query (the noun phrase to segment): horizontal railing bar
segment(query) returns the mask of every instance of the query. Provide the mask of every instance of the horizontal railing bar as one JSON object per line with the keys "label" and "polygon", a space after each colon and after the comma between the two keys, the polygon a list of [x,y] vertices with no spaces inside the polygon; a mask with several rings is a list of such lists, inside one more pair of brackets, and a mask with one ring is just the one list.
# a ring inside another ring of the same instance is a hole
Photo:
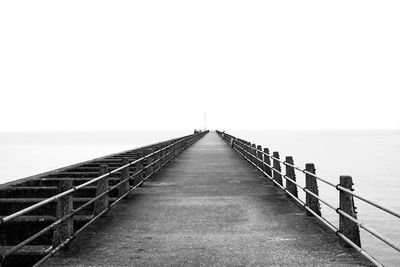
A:
{"label": "horizontal railing bar", "polygon": [[331,186],[332,187],[336,187],[336,185],[330,182],[329,181],[319,177],[319,176],[316,175],[308,171],[304,170],[301,171],[305,174],[307,174],[314,177],[315,178]]}
{"label": "horizontal railing bar", "polygon": [[336,188],[341,191],[348,193],[359,199],[372,205],[391,214],[396,217],[400,218],[400,213],[390,208],[384,206],[380,204],[376,203],[361,196],[357,194],[352,191],[345,188],[339,185],[337,185]]}
{"label": "horizontal railing bar", "polygon": [[[46,261],[58,251],[63,247],[69,243],[71,241],[76,238],[77,235],[85,229],[91,224],[98,218],[100,217],[113,207],[113,206],[139,186],[153,174],[149,174],[149,175],[145,177],[142,181],[132,188],[111,204],[108,207],[93,218],[78,230],[74,233],[73,232],[72,236],[64,241],[51,251],[49,253],[33,266],[33,267],[37,267],[39,266]],[[166,162],[155,171],[157,171],[162,167],[168,163]],[[183,149],[179,151],[183,151],[185,149]],[[172,151],[167,154],[174,152]],[[189,146],[190,144],[189,145],[185,147],[185,148]]]}
{"label": "horizontal railing bar", "polygon": [[395,243],[386,237],[381,234],[380,234],[373,229],[367,225],[354,218],[353,217],[342,210],[340,209],[336,209],[337,213],[344,216],[358,225],[365,230],[390,246],[396,250],[400,252],[400,246]]}
{"label": "horizontal railing bar", "polygon": [[334,207],[330,204],[324,200],[319,196],[312,192],[306,188],[304,188],[303,191],[307,193],[315,198],[316,198],[326,205],[327,206],[333,210],[334,210],[338,209]]}
{"label": "horizontal railing bar", "polygon": [[272,155],[267,153],[262,150],[252,147],[238,140],[236,140],[246,146],[255,150],[271,158],[272,159],[276,160],[285,165],[291,166],[292,167],[298,171],[302,172],[303,173],[308,174],[329,185],[333,187],[336,187],[336,185],[314,174],[304,170],[294,165],[290,164],[287,163],[287,162],[275,157]]}
{"label": "horizontal railing bar", "polygon": [[255,167],[259,170],[265,175],[273,182],[284,191],[303,206],[303,207],[316,217],[319,220],[334,232],[347,243],[355,249],[366,258],[371,261],[374,265],[378,266],[382,266],[384,265],[377,260],[371,255],[353,242],[349,239],[342,233],[331,223],[326,219],[319,215],[307,206],[303,201],[296,197],[281,185],[277,182],[270,176],[255,164],[248,158],[236,148],[233,149],[236,151],[249,162]]}
{"label": "horizontal railing bar", "polygon": [[[237,139],[235,139],[235,141],[240,143],[247,147],[262,153],[268,156],[273,159],[277,160],[283,164],[292,167],[298,171],[312,176],[317,179],[339,190],[346,192],[363,201],[397,217],[400,218],[400,212],[397,211],[385,206],[381,204],[376,203],[361,196],[353,192],[352,191],[342,187],[340,185],[336,185],[312,173],[302,169],[294,165],[290,164],[285,161],[283,161],[265,152],[254,147],[252,147]],[[251,154],[250,154],[253,158],[255,156]],[[272,168],[274,168],[267,164],[265,164]],[[246,151],[246,153],[250,153],[248,152]],[[257,158],[257,160],[261,160],[259,159]]]}
{"label": "horizontal railing bar", "polygon": [[306,188],[302,186],[295,181],[288,177],[289,176],[283,175],[283,179],[284,177],[287,181],[288,180],[293,183],[298,187],[302,189],[303,190]]}
{"label": "horizontal railing bar", "polygon": [[[129,176],[129,177],[110,187],[107,190],[96,196],[70,213],[59,219],[47,227],[43,229],[39,232],[33,235],[12,248],[4,253],[3,257],[7,257],[21,248],[32,241],[48,231],[52,229],[62,222],[78,213],[89,205],[118,187],[127,181],[133,179],[131,178],[141,173],[147,168],[153,165],[159,161],[159,160],[164,158],[171,154],[173,152],[171,151],[159,159],[153,162],[152,163],[133,174]],[[154,171],[157,171],[161,168],[158,168],[158,169]],[[164,166],[165,164],[161,165]]]}
{"label": "horizontal railing bar", "polygon": [[96,182],[114,173],[124,169],[130,166],[138,163],[152,156],[156,153],[158,153],[170,147],[179,143],[184,140],[191,138],[187,137],[188,138],[181,139],[172,144],[168,146],[151,153],[141,158],[122,166],[104,174],[98,177],[94,178],[89,181],[74,187],[73,188],[63,192],[30,206],[10,215],[4,217],[0,219],[0,225],[16,218],[36,209],[42,206],[50,203],[60,198],[68,195],[86,186]]}
{"label": "horizontal railing bar", "polygon": [[[118,187],[127,181],[131,179],[142,172],[149,167],[154,165],[175,151],[170,151],[156,160],[152,161],[152,162],[135,173],[124,179],[115,185],[109,188],[94,198],[82,205],[75,210],[63,217],[59,219],[55,222],[49,226],[43,229],[39,232],[15,246],[10,250],[5,253],[5,255],[2,255],[3,258],[13,253],[46,232],[52,229],[59,224],[69,218],[74,216],[77,213],[98,199],[102,197]],[[168,163],[167,161],[166,161],[132,188],[126,193],[111,204],[110,203],[109,207],[93,218],[83,227],[73,234],[75,236],[83,230],[83,228],[91,223],[117,203],[123,198],[139,186],[146,180]],[[139,160],[139,161],[156,154],[163,150],[168,148],[173,145],[179,143],[181,139],[173,144],[149,154]],[[181,140],[187,140],[188,138],[190,143],[181,149],[179,153],[192,144],[194,139],[192,135],[189,137]],[[67,243],[52,250],[52,251],[56,252],[63,246],[69,242],[69,240]],[[127,167],[135,163],[123,165]],[[47,259],[55,253],[51,253],[47,254],[50,255]],[[35,266],[39,265],[43,262],[38,262]]]}

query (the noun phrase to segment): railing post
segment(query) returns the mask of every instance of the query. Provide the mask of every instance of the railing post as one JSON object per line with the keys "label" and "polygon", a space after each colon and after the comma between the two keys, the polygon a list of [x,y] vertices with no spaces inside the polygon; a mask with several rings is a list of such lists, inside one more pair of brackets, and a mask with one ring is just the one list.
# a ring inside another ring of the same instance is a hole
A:
{"label": "railing post", "polygon": [[278,172],[281,172],[281,167],[280,163],[278,159],[280,159],[279,152],[275,151],[274,153],[273,151],[273,157],[277,159],[273,159],[273,178],[278,184],[283,185],[282,180],[282,175]]}
{"label": "railing post", "polygon": [[[151,165],[153,161],[154,156],[150,156],[146,158],[145,162],[145,166],[147,167],[145,171],[145,177],[151,176],[153,174],[154,170],[154,165]],[[146,155],[152,154],[153,150],[152,148],[147,148],[146,151]]]}
{"label": "railing post", "polygon": [[168,151],[170,154],[168,158],[168,163],[172,163],[171,162],[173,158],[175,153],[174,150],[175,145],[174,144],[175,141],[173,141],[169,144],[172,146],[168,149]]}
{"label": "railing post", "polygon": [[262,170],[263,170],[263,155],[261,151],[262,151],[262,149],[261,145],[258,145],[257,148],[257,160],[258,158],[257,162],[257,166]]}
{"label": "railing post", "polygon": [[[170,161],[170,155],[167,154],[172,150],[169,148],[167,148],[164,150],[165,152],[166,157],[165,158],[165,163],[169,163]],[[171,142],[167,142],[166,145],[166,147],[167,147],[172,144],[171,143]]]}
{"label": "railing post", "polygon": [[[286,189],[293,195],[297,198],[298,196],[298,192],[296,184],[286,179]],[[296,177],[294,168],[291,166],[285,164],[286,168],[286,176],[293,180],[294,181],[296,181]],[[294,162],[293,157],[289,156],[287,156],[285,160],[285,162],[289,164],[294,165]],[[290,197],[289,195],[286,196]]]}
{"label": "railing post", "polygon": [[175,143],[173,146],[173,158],[175,158],[178,154],[178,144],[180,143]]}
{"label": "railing post", "polygon": [[[126,181],[121,184],[118,190],[118,197],[120,197],[129,191],[129,179],[128,179],[130,175],[129,174],[129,167],[124,168],[126,169],[121,170],[120,177],[120,182],[121,182],[126,179],[127,179]],[[129,158],[125,157],[124,156],[122,163],[122,165],[127,165],[129,162]]]}
{"label": "railing post", "polygon": [[241,142],[243,141],[240,139],[239,138],[237,143],[236,141],[237,150],[238,148],[239,152],[243,154],[243,144]]}
{"label": "railing post", "polygon": [[271,164],[271,160],[269,154],[269,150],[268,148],[264,148],[264,153],[267,153],[265,154],[264,155],[264,169],[267,174],[271,179],[272,177]]}
{"label": "railing post", "polygon": [[246,147],[246,156],[250,161],[250,163],[252,159],[251,154],[251,143],[246,141],[247,146]]}
{"label": "railing post", "polygon": [[252,143],[251,146],[251,162],[255,164],[257,163],[256,156],[256,149],[255,151],[256,147],[256,144]]}
{"label": "railing post", "polygon": [[[312,196],[306,192],[306,205],[317,214],[321,216],[321,212],[319,200],[313,196]],[[309,174],[306,174],[306,184],[305,188],[307,189],[316,195],[319,195],[317,181],[315,177]],[[306,166],[305,170],[313,174],[315,174],[315,167],[313,163],[307,163]],[[312,216],[312,214],[311,213],[307,211],[307,215]]]}
{"label": "railing post", "polygon": [[[62,222],[55,227],[53,234],[53,247],[56,247],[69,238],[73,233],[73,216],[72,216]],[[71,193],[58,199],[57,204],[57,208],[56,212],[57,220],[71,213],[73,209],[73,198]],[[67,179],[65,180],[60,180],[59,187],[59,194],[72,188],[72,179]],[[65,246],[61,249],[70,249],[70,243]]]}
{"label": "railing post", "polygon": [[234,148],[235,142],[235,141],[232,137],[230,141],[230,145],[233,149]]}
{"label": "railing post", "polygon": [[[94,202],[94,209],[93,213],[95,217],[97,215],[100,213],[108,207],[109,203],[109,194],[105,194],[105,195],[101,197]],[[107,190],[109,185],[108,180],[109,177],[104,177],[104,178],[100,180],[97,182],[96,195],[97,196],[101,194]],[[108,166],[106,165],[101,165],[99,174],[100,176],[106,174],[108,171]]]}
{"label": "railing post", "polygon": [[160,152],[155,152],[158,151],[160,148],[160,146],[155,146],[154,149],[155,153],[153,157],[154,162],[155,162],[153,166],[154,173],[155,172],[159,169],[160,163],[161,162],[157,160],[160,158]]}
{"label": "railing post", "polygon": [[168,145],[164,144],[161,148],[163,149],[160,154],[160,169],[163,165],[164,167],[164,165],[166,161],[165,154],[166,156],[166,151],[165,147]]}
{"label": "railing post", "polygon": [[[339,215],[339,229],[341,233],[342,233],[353,242],[361,248],[360,233],[358,225],[342,215]],[[356,209],[354,205],[354,200],[352,195],[346,192],[340,190],[339,197],[339,206],[341,210],[357,220],[357,214],[355,210]],[[353,186],[352,178],[351,176],[340,176],[340,186],[353,191],[352,184]],[[340,245],[347,247],[351,246],[346,242],[340,238],[339,241]]]}
{"label": "railing post", "polygon": [[[135,164],[135,173],[137,173],[134,178],[134,184],[135,186],[140,183],[143,179],[144,175],[143,168],[143,160],[142,160]],[[143,152],[141,151],[139,151],[137,155],[137,159],[139,159],[143,157]],[[143,184],[142,184],[138,187],[143,186]]]}

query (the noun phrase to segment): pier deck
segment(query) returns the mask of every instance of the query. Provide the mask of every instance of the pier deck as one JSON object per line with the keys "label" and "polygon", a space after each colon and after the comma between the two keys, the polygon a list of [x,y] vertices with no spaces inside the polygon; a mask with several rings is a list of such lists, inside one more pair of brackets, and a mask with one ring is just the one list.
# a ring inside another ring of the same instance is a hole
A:
{"label": "pier deck", "polygon": [[306,215],[302,209],[286,197],[284,193],[263,177],[261,173],[245,161],[213,132],[205,136],[175,159],[170,166],[149,180],[131,194],[129,199],[122,202],[76,239],[70,251],[64,251],[47,261],[43,266],[234,266],[252,266],[281,265],[300,266],[321,265],[364,266],[369,264],[360,256],[339,246],[336,236],[316,223],[315,219]]}

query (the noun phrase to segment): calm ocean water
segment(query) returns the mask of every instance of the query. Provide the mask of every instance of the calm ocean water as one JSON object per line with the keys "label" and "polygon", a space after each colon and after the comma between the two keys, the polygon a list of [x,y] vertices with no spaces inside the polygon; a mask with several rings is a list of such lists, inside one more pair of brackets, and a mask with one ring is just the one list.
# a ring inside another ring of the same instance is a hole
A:
{"label": "calm ocean water", "polygon": [[[282,159],[285,156],[293,156],[296,165],[303,167],[305,163],[315,163],[318,175],[327,179],[336,184],[339,180],[339,175],[352,175],[354,182],[355,192],[360,193],[370,199],[400,211],[400,131],[393,131],[234,131],[229,133],[257,144],[267,147],[272,151],[279,151]],[[93,158],[184,135],[191,132],[174,132],[28,132],[0,133],[0,183],[25,177]],[[400,220],[387,215],[372,207],[356,200],[359,219],[400,244]],[[370,252],[388,266],[400,266],[400,254],[361,230],[363,248]],[[338,205],[338,194],[336,190],[319,182],[321,196],[336,206]],[[336,213],[328,209],[321,204],[323,215],[335,224],[339,224]],[[304,182],[304,177],[298,174],[297,179],[300,183]]]}

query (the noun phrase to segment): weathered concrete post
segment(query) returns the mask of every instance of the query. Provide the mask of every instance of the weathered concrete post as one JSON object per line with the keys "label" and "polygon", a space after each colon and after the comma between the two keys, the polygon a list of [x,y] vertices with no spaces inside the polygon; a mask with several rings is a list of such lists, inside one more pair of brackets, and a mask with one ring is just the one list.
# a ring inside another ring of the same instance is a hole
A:
{"label": "weathered concrete post", "polygon": [[[94,202],[94,209],[93,213],[95,217],[97,215],[100,213],[108,207],[109,203],[109,194],[105,194],[105,195],[101,197]],[[105,177],[97,182],[96,195],[97,196],[101,194],[107,190],[109,185],[108,180],[109,177]],[[108,171],[108,166],[106,165],[101,165],[99,175],[103,175],[107,173]]]}
{"label": "weathered concrete post", "polygon": [[257,166],[262,170],[263,170],[263,155],[261,151],[262,151],[262,149],[261,145],[258,145],[257,148],[257,158],[258,158],[257,162]]}
{"label": "weathered concrete post", "polygon": [[273,169],[274,167],[273,174],[273,178],[278,184],[283,185],[282,180],[282,175],[278,172],[281,172],[281,166],[279,160],[280,159],[279,152],[275,151],[274,153],[273,151],[273,157],[277,159],[273,159]]}
{"label": "weathered concrete post", "polygon": [[[168,163],[170,163],[171,155],[168,153],[173,150],[170,149],[172,148],[166,148],[165,151],[165,156],[166,154],[165,161]],[[166,145],[166,147],[170,146],[172,143],[170,142],[169,141]]]}
{"label": "weathered concrete post", "polygon": [[[360,233],[358,225],[342,215],[339,215],[339,229],[341,233],[342,233],[353,242],[361,248]],[[349,215],[357,220],[357,214],[355,210],[356,209],[354,205],[354,199],[352,195],[346,192],[340,190],[339,197],[339,206],[341,210]],[[352,184],[353,186],[352,178],[351,176],[340,176],[340,186],[353,191]],[[340,238],[339,241],[340,245],[346,247],[350,247],[350,245]]]}
{"label": "weathered concrete post", "polygon": [[154,149],[155,154],[154,154],[153,158],[154,162],[155,162],[153,166],[154,166],[153,169],[155,173],[159,168],[160,164],[160,161],[157,160],[160,158],[160,152],[156,152],[160,149],[160,146],[155,146]]}
{"label": "weathered concrete post", "polygon": [[269,154],[269,150],[268,148],[264,148],[264,153],[267,153],[265,154],[264,155],[264,169],[267,174],[271,179],[272,177],[272,171],[270,167],[271,165],[271,160]]}
{"label": "weathered concrete post", "polygon": [[238,139],[239,142],[237,142],[237,146],[240,152],[240,153],[244,154],[244,147],[242,143],[244,141],[242,139]]}
{"label": "weathered concrete post", "polygon": [[246,142],[246,146],[247,144],[246,149],[246,153],[247,151],[246,155],[251,162],[252,157],[251,156],[251,150],[250,146],[251,148],[251,144],[250,142]]}
{"label": "weathered concrete post", "polygon": [[165,154],[166,156],[166,151],[165,147],[168,146],[164,144],[161,148],[163,149],[160,153],[160,169],[163,165],[164,167],[164,165],[166,161]]}
{"label": "weathered concrete post", "polygon": [[[120,197],[129,191],[129,171],[129,167],[125,168],[126,169],[121,170],[120,177],[120,182],[121,182],[126,179],[127,179],[124,183],[121,184],[118,190],[118,197]],[[122,163],[122,165],[127,165],[129,162],[129,158],[125,157],[124,156]]]}
{"label": "weathered concrete post", "polygon": [[[134,178],[134,184],[135,186],[140,183],[143,179],[144,176],[144,172],[140,170],[144,169],[143,168],[143,161],[139,161],[139,162],[135,164],[135,172],[136,174]],[[143,152],[141,151],[139,151],[137,155],[137,159],[139,159],[143,157]],[[143,186],[142,184],[138,186]],[[140,171],[142,172],[139,172]]]}
{"label": "weathered concrete post", "polygon": [[[145,177],[150,176],[154,173],[154,165],[152,164],[154,160],[154,155],[153,155],[146,158],[146,166],[149,166],[146,169],[145,173],[146,173]],[[153,148],[150,148],[146,149],[146,155],[149,155],[154,152]]]}
{"label": "weathered concrete post", "polygon": [[[70,237],[73,233],[73,217],[71,217],[58,224],[55,228],[53,234],[53,246],[56,247]],[[72,212],[73,206],[73,199],[72,194],[65,196],[58,199],[56,212],[57,220],[67,215]],[[67,179],[65,180],[60,180],[59,187],[59,193],[66,191],[72,188],[72,179]],[[65,246],[61,249],[70,249],[70,243]]]}
{"label": "weathered concrete post", "polygon": [[[321,211],[320,206],[319,199],[316,198],[307,193],[306,194],[306,205],[317,214],[321,216]],[[309,174],[306,174],[306,183],[305,188],[307,189],[316,195],[319,195],[317,181],[315,177]],[[306,169],[304,169],[310,173],[315,174],[315,167],[313,163],[307,163],[306,165]],[[307,215],[312,216],[312,214],[311,213],[307,211]]]}
{"label": "weathered concrete post", "polygon": [[[296,184],[288,180],[286,180],[286,188],[290,193],[296,197],[298,197],[298,192]],[[286,176],[288,177],[294,181],[296,181],[296,177],[294,168],[291,166],[285,164],[286,168]],[[294,162],[293,157],[289,156],[287,156],[285,160],[285,162],[289,164],[294,165]],[[290,197],[289,195],[286,196]]]}
{"label": "weathered concrete post", "polygon": [[256,144],[252,143],[251,146],[251,156],[252,154],[251,158],[251,162],[257,165],[256,152]]}
{"label": "weathered concrete post", "polygon": [[[157,170],[159,170],[161,168],[162,164],[162,152],[164,151],[159,151],[157,154],[157,159],[158,161],[157,166]],[[163,147],[164,146],[158,146],[157,150],[161,150]]]}
{"label": "weathered concrete post", "polygon": [[243,155],[246,155],[245,151],[246,149],[245,145],[245,141],[243,140],[239,140],[243,143],[240,144],[241,151]]}
{"label": "weathered concrete post", "polygon": [[173,146],[173,158],[175,158],[178,154],[178,149],[181,142],[177,143],[176,142]]}

